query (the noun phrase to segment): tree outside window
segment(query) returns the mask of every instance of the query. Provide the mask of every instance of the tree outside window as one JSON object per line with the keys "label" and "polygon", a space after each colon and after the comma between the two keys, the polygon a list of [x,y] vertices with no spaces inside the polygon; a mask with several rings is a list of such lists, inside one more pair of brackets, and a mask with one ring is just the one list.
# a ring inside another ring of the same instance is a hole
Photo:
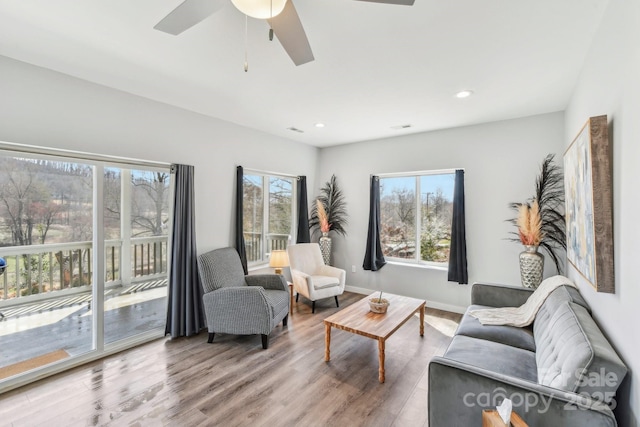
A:
{"label": "tree outside window", "polygon": [[243,228],[247,258],[248,263],[266,262],[272,250],[281,249],[286,249],[293,229],[294,191],[293,178],[247,172],[243,177]]}
{"label": "tree outside window", "polygon": [[381,177],[380,182],[381,241],[385,257],[431,263],[448,263],[451,234],[454,178],[454,173],[440,173],[434,174],[426,172],[414,175]]}

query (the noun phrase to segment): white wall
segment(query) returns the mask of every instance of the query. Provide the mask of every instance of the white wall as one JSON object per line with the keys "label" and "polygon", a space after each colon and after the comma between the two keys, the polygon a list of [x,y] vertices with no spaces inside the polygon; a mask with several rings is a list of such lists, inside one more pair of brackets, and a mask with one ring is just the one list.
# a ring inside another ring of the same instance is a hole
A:
{"label": "white wall", "polygon": [[570,143],[589,117],[604,114],[608,115],[610,126],[610,136],[613,146],[614,228],[615,282],[615,295],[596,293],[590,285],[583,282],[578,274],[572,271],[570,275],[579,285],[582,293],[592,308],[595,317],[631,371],[631,378],[627,379],[618,395],[619,407],[616,412],[620,425],[635,427],[639,425],[640,413],[640,333],[637,326],[640,300],[640,285],[638,265],[640,258],[640,194],[638,190],[640,166],[640,2],[636,0],[612,0],[593,43],[565,116],[565,144]]}
{"label": "white wall", "polygon": [[[548,153],[555,153],[560,162],[563,148],[564,117],[561,112],[532,117],[346,145],[320,149],[320,171],[316,181],[319,188],[334,172],[346,197],[349,221],[347,238],[335,237],[334,264],[347,269],[347,286],[388,291],[426,299],[433,306],[456,311],[463,310],[470,302],[470,287],[447,282],[447,271],[387,264],[377,272],[364,271],[362,267],[366,242],[369,207],[369,174],[456,168],[465,168],[465,200],[469,282],[484,281],[520,284],[518,256],[523,246],[506,240],[513,227],[505,221],[515,215],[508,207],[510,202],[524,201],[534,194],[536,177],[542,160]],[[546,275],[553,274],[552,262],[546,259]],[[356,265],[356,273],[351,272],[351,265]],[[309,188],[316,195],[318,190]]]}
{"label": "white wall", "polygon": [[308,175],[308,188],[314,188],[318,152],[317,148],[276,137],[212,118],[84,81],[79,79],[0,56],[0,141],[42,146],[171,163],[195,165],[197,245],[200,251],[231,245],[233,241],[231,225],[234,202],[235,166],[297,175]]}

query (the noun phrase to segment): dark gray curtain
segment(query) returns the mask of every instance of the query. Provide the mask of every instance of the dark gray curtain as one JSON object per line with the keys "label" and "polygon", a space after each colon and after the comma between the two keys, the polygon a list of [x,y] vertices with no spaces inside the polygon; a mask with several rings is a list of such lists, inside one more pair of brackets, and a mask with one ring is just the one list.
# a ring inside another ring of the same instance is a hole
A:
{"label": "dark gray curtain", "polygon": [[455,179],[453,201],[453,213],[451,233],[451,241],[448,272],[448,281],[456,281],[461,284],[468,284],[466,244],[465,219],[464,174],[464,170],[456,170],[455,175]]}
{"label": "dark gray curtain", "polygon": [[386,264],[381,247],[380,236],[380,196],[379,177],[372,175],[370,190],[370,209],[366,251],[363,266],[365,270],[377,271]]}
{"label": "dark gray curtain", "polygon": [[235,224],[235,246],[241,260],[245,275],[248,274],[246,251],[243,230],[243,199],[244,195],[243,190],[243,170],[242,166],[238,166],[236,176],[236,201]]}
{"label": "dark gray curtain", "polygon": [[203,291],[200,282],[197,265],[197,255],[195,231],[194,190],[194,167],[186,165],[172,165],[171,169],[174,176],[173,222],[170,267],[171,273],[169,278],[167,320],[165,330],[165,335],[170,334],[172,338],[195,335],[205,326],[203,311],[202,298]]}
{"label": "dark gray curtain", "polygon": [[296,243],[310,243],[310,238],[308,214],[307,191],[306,176],[297,176],[297,199],[298,197],[297,212],[298,223],[297,232]]}

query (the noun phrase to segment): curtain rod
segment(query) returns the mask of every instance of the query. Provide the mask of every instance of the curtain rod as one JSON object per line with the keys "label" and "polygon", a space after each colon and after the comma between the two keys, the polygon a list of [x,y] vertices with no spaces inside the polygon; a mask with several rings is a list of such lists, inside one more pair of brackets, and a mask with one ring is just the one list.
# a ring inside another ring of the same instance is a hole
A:
{"label": "curtain rod", "polygon": [[156,167],[167,168],[172,165],[168,163],[152,161],[98,154],[71,150],[44,147],[0,141],[0,150],[9,151],[16,153],[20,153],[36,155],[43,155],[64,157],[68,159],[95,162],[101,162],[112,163],[131,166]]}
{"label": "curtain rod", "polygon": [[394,177],[410,176],[421,175],[435,175],[442,174],[455,173],[456,170],[460,170],[464,171],[464,168],[450,168],[448,169],[433,170],[413,171],[402,172],[382,173],[378,173],[370,174],[370,177],[374,176],[383,177],[381,178]]}
{"label": "curtain rod", "polygon": [[257,169],[249,168],[243,168],[245,171],[252,172],[263,175],[271,175],[285,177],[292,178],[296,178],[297,180],[298,176],[296,175],[289,174],[278,172],[266,171]]}

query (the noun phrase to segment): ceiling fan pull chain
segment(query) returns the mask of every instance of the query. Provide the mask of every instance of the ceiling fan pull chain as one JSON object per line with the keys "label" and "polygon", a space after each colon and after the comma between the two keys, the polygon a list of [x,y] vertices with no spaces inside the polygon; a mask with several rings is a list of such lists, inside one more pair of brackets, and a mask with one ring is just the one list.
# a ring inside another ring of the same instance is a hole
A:
{"label": "ceiling fan pull chain", "polygon": [[[270,28],[269,31],[269,40],[272,41],[273,41],[274,31],[273,33],[273,28]],[[271,20],[273,17],[273,0],[271,0],[270,3],[270,14]]]}
{"label": "ceiling fan pull chain", "polygon": [[245,54],[244,71],[248,73],[248,17],[249,16],[245,15]]}

